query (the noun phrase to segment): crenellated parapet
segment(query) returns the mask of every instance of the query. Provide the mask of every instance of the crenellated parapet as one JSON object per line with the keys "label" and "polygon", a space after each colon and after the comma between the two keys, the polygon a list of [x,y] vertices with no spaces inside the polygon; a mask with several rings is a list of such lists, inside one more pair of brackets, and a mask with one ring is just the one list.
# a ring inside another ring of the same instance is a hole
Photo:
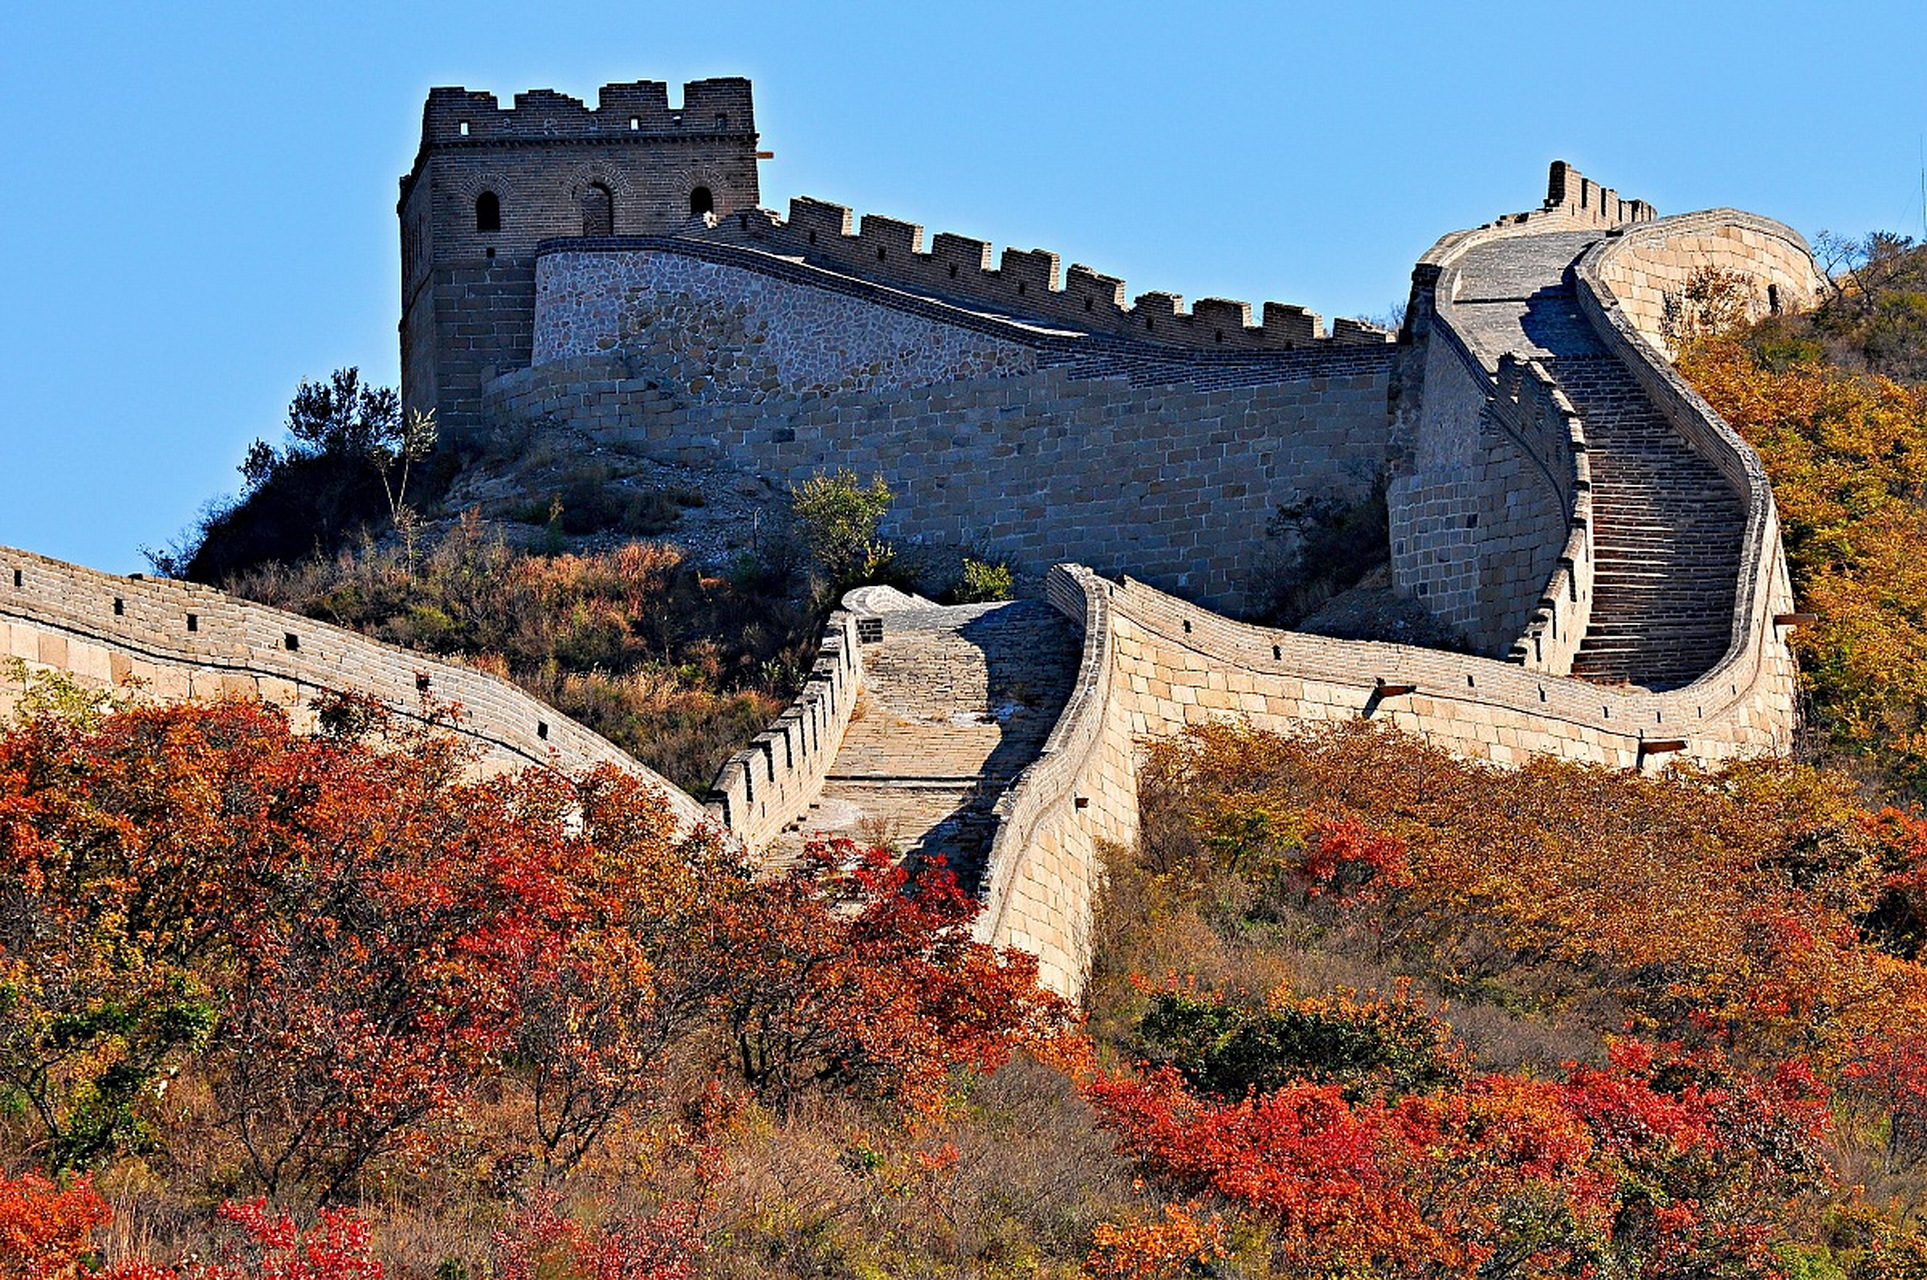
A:
{"label": "crenellated parapet", "polygon": [[706,807],[708,815],[752,851],[764,851],[779,832],[800,820],[821,793],[826,776],[848,729],[864,679],[856,615],[839,609],[829,620],[816,660],[801,692],[768,728],[723,764],[714,781]]}
{"label": "crenellated parapet", "polygon": [[786,220],[767,210],[743,211],[687,233],[745,242],[871,282],[1083,332],[1100,332],[1160,343],[1214,350],[1281,350],[1321,343],[1385,344],[1395,335],[1356,319],[1334,319],[1328,331],[1317,314],[1298,306],[1268,301],[1255,311],[1249,302],[1217,298],[1200,298],[1186,310],[1180,294],[1152,291],[1127,300],[1125,281],[1077,263],[1063,268],[1061,255],[1047,250],[994,249],[992,242],[945,232],[927,238],[921,225],[878,214],[855,215],[849,207],[807,197],[792,199]]}
{"label": "crenellated parapet", "polygon": [[1600,227],[1614,227],[1628,224],[1653,221],[1658,215],[1654,207],[1646,201],[1625,199],[1612,189],[1602,187],[1564,161],[1553,161],[1550,167],[1547,196],[1541,212],[1562,214],[1576,221],[1584,221]]}
{"label": "crenellated parapet", "polygon": [[457,87],[433,87],[424,106],[420,152],[412,172],[402,179],[403,200],[431,148],[486,148],[500,145],[647,142],[683,139],[709,141],[756,136],[751,85],[746,78],[730,77],[689,82],[683,86],[681,107],[670,108],[667,82],[645,80],[605,85],[599,90],[597,105],[591,109],[581,99],[549,89],[536,89],[516,94],[511,107],[503,108],[493,93]]}

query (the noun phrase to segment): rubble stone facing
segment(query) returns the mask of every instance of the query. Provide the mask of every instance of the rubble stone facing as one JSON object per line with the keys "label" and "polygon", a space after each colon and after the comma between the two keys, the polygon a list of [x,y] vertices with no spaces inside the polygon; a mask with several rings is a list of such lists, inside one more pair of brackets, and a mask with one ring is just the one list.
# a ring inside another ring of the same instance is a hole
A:
{"label": "rubble stone facing", "polygon": [[[425,697],[460,710],[454,729],[480,747],[490,771],[545,764],[574,772],[610,764],[654,782],[685,829],[703,821],[704,811],[693,799],[601,737],[498,678],[385,644],[311,619],[238,599],[202,585],[141,577],[121,578],[11,548],[0,548],[0,657],[20,658],[29,671],[60,671],[88,686],[128,690],[141,700],[161,702],[231,698],[258,699],[287,709],[296,728],[314,727],[313,698],[324,691],[372,695],[400,714],[421,718]],[[12,706],[19,688],[0,686],[0,705]]]}
{"label": "rubble stone facing", "polygon": [[667,381],[709,401],[759,405],[774,397],[910,388],[957,380],[1035,371],[1037,352],[1027,347],[828,291],[798,286],[735,267],[674,253],[619,252],[553,253],[540,258],[537,269],[534,365],[612,352],[641,354]]}
{"label": "rubble stone facing", "polygon": [[886,534],[979,549],[1035,574],[1073,556],[1109,572],[1131,572],[1222,608],[1243,608],[1251,576],[1270,549],[1264,528],[1279,506],[1309,496],[1363,497],[1384,465],[1393,346],[1330,344],[1283,352],[1210,353],[1068,334],[975,312],[743,248],[664,238],[550,244],[541,258],[537,348],[555,358],[497,379],[486,391],[490,416],[505,421],[560,419],[609,441],[628,441],[676,462],[724,461],[754,469],[781,486],[839,466],[885,478],[898,493]]}

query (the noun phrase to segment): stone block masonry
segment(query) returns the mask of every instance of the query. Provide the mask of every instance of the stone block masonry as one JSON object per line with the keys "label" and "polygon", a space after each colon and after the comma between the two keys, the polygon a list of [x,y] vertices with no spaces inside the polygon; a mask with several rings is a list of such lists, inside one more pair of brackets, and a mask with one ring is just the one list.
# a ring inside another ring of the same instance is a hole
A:
{"label": "stone block masonry", "polygon": [[492,383],[486,400],[491,416],[531,422],[551,417],[683,461],[704,453],[790,484],[836,466],[885,477],[899,493],[886,533],[977,549],[1037,574],[1069,555],[1113,572],[1129,571],[1225,609],[1245,608],[1251,578],[1272,548],[1264,531],[1279,506],[1311,495],[1364,497],[1385,465],[1387,390],[1397,347],[1333,344],[1276,353],[1207,353],[1061,334],[903,293],[738,247],[674,240],[552,244],[538,260],[536,366]]}
{"label": "stone block masonry", "polygon": [[477,744],[490,770],[546,764],[576,772],[608,764],[642,776],[661,790],[678,822],[691,829],[706,816],[698,803],[606,740],[496,677],[377,642],[315,620],[248,602],[196,584],[140,577],[121,578],[9,548],[0,548],[0,656],[20,658],[30,671],[63,671],[87,686],[122,689],[155,701],[258,699],[287,708],[299,728],[313,727],[312,699],[321,692],[356,693],[374,697],[402,715],[422,716],[425,697],[460,712],[454,730]]}
{"label": "stone block masonry", "polygon": [[479,430],[480,388],[501,373],[528,366],[533,320],[535,247],[554,236],[656,233],[679,228],[701,213],[753,208],[758,198],[757,141],[750,83],[737,77],[687,83],[678,108],[671,108],[665,83],[647,81],[603,86],[596,107],[546,89],[519,94],[512,108],[501,108],[494,95],[457,88],[434,88],[424,107],[420,148],[400,190],[402,393],[409,409],[437,408],[446,432]]}
{"label": "stone block masonry", "polygon": [[[1412,733],[1460,756],[1515,767],[1540,754],[1611,767],[1653,770],[1680,760],[1715,762],[1787,751],[1794,722],[1795,670],[1782,627],[1763,614],[1742,656],[1685,689],[1658,694],[1538,673],[1504,661],[1399,645],[1335,640],[1237,623],[1133,580],[1109,581],[1080,566],[1064,565],[1050,574],[1049,599],[1086,628],[1078,686],[1042,756],[1003,799],[986,882],[983,940],[1034,951],[1047,983],[1069,995],[1081,992],[1090,961],[1091,903],[1102,874],[1100,843],[1135,838],[1137,744],[1213,721],[1289,733],[1317,724],[1365,717]],[[1783,610],[1790,600],[1782,563],[1766,597]]]}
{"label": "stone block masonry", "polygon": [[801,693],[768,729],[724,763],[714,782],[706,807],[709,816],[753,851],[765,850],[783,829],[798,822],[818,796],[847,731],[863,684],[863,663],[855,614],[840,610],[831,616],[816,661]]}

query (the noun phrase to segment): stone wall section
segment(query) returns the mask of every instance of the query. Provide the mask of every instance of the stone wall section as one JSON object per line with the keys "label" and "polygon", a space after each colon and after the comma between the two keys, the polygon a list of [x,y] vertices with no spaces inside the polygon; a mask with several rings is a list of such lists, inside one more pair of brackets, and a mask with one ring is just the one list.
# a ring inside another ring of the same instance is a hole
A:
{"label": "stone wall section", "polygon": [[1126,306],[1124,281],[1076,263],[1060,274],[1061,256],[1053,251],[1004,249],[993,267],[991,243],[949,233],[936,234],[926,250],[922,225],[871,213],[855,223],[849,207],[807,197],[792,199],[786,220],[767,210],[745,211],[716,220],[706,233],[713,238],[798,258],[832,271],[927,296],[1076,331],[1111,334],[1147,342],[1216,350],[1290,349],[1323,342],[1381,344],[1392,340],[1392,334],[1357,319],[1334,319],[1328,332],[1316,314],[1298,306],[1265,301],[1255,321],[1250,303],[1222,298],[1200,298],[1186,311],[1180,295],[1159,291],[1140,294]]}
{"label": "stone wall section", "polygon": [[[1512,526],[1521,542],[1498,560],[1511,572],[1487,578],[1481,588],[1491,592],[1486,607],[1502,616],[1504,604],[1541,583],[1543,591],[1522,632],[1505,656],[1530,670],[1567,676],[1590,622],[1594,571],[1590,466],[1583,424],[1570,401],[1538,361],[1522,361],[1509,354],[1501,358],[1492,410],[1516,455],[1523,455],[1556,496],[1532,527]],[[1545,558],[1552,555],[1551,575],[1545,573]]]}
{"label": "stone wall section", "polygon": [[1597,274],[1635,330],[1668,359],[1674,354],[1671,341],[1686,307],[1685,290],[1695,273],[1709,268],[1736,274],[1746,281],[1744,301],[1750,321],[1781,311],[1802,311],[1816,305],[1824,287],[1805,240],[1781,224],[1729,208],[1678,217],[1623,235],[1613,252],[1602,254]]}
{"label": "stone wall section", "polygon": [[1038,353],[1032,348],[841,293],[766,280],[741,268],[672,252],[556,252],[543,256],[536,275],[537,328],[533,365],[612,352],[646,353],[661,380],[709,400],[759,405],[773,398],[903,389],[1036,370]]}
{"label": "stone wall section", "polygon": [[1581,534],[1588,518],[1583,438],[1575,414],[1543,370],[1506,357],[1496,378],[1489,376],[1448,325],[1434,321],[1424,353],[1425,428],[1418,434],[1415,462],[1387,484],[1394,581],[1484,654],[1512,654],[1560,674],[1569,671],[1590,600],[1590,543]]}
{"label": "stone wall section", "polygon": [[478,745],[492,769],[541,765],[577,771],[610,764],[657,784],[680,823],[691,828],[705,817],[699,804],[611,743],[496,677],[374,641],[331,625],[229,596],[201,585],[137,576],[121,578],[9,548],[0,548],[0,655],[20,658],[31,671],[61,671],[90,686],[131,690],[138,698],[164,702],[229,698],[259,699],[288,709],[298,728],[313,727],[312,699],[323,692],[351,692],[375,697],[399,713],[420,718],[425,698],[460,711],[455,730]]}
{"label": "stone wall section", "polygon": [[[402,393],[408,408],[439,408],[443,429],[452,436],[481,428],[480,388],[494,377],[529,364],[533,325],[535,256],[539,242],[562,235],[663,233],[687,225],[698,191],[717,213],[754,207],[759,197],[755,123],[750,83],[738,77],[685,84],[681,108],[670,108],[667,84],[648,81],[603,86],[595,107],[548,89],[517,94],[512,107],[502,108],[494,95],[460,88],[433,88],[424,106],[420,148],[398,199],[402,268]],[[485,226],[477,204],[485,194],[494,198],[498,225]],[[597,226],[592,208],[606,210],[608,226]]]}
{"label": "stone wall section", "polygon": [[979,940],[1038,954],[1041,980],[1051,989],[1078,998],[1089,975],[1094,896],[1102,879],[1101,843],[1133,843],[1138,829],[1135,752],[1126,702],[1116,694],[1115,636],[1105,584],[1081,565],[1054,566],[1047,581],[1047,597],[1055,607],[1082,625],[1084,642],[1075,689],[1037,760],[1027,767],[996,805],[997,830],[991,845],[982,892],[986,908],[978,923]]}
{"label": "stone wall section", "polygon": [[855,613],[840,609],[831,616],[816,660],[801,692],[774,723],[724,764],[713,783],[706,813],[753,851],[765,850],[783,829],[803,819],[819,795],[848,728],[863,684],[863,663]]}
{"label": "stone wall section", "polygon": [[1534,672],[1507,661],[1390,644],[1338,640],[1238,623],[1134,580],[1109,581],[1079,566],[1060,566],[1051,573],[1050,600],[1086,626],[1084,666],[1074,695],[1044,756],[1006,797],[986,879],[984,939],[1035,951],[1053,988],[1075,995],[1088,977],[1091,900],[1103,876],[1098,841],[1131,839],[1136,829],[1136,745],[1210,722],[1237,723],[1279,732],[1363,717],[1412,733],[1463,757],[1516,768],[1538,754],[1610,767],[1653,770],[1681,760],[1709,763],[1787,751],[1795,722],[1795,672],[1782,617],[1792,604],[1782,562],[1774,561],[1749,643],[1729,662],[1688,688],[1659,694]]}
{"label": "stone wall section", "polygon": [[1038,575],[1071,557],[1110,573],[1131,572],[1224,609],[1244,607],[1252,571],[1272,548],[1264,529],[1279,506],[1313,494],[1364,497],[1384,467],[1393,345],[1325,345],[1278,353],[1194,352],[1042,331],[740,248],[664,239],[550,245],[539,270],[544,307],[537,348],[557,358],[499,379],[489,388],[489,412],[508,422],[553,419],[681,461],[726,461],[787,484],[839,466],[885,478],[899,493],[886,534],[971,548]]}
{"label": "stone wall section", "polygon": [[[1623,302],[1610,281],[1634,276],[1632,265],[1684,235],[1696,240],[1711,233],[1728,245],[1745,242],[1716,234],[1719,227],[1748,231],[1763,250],[1754,278],[1782,268],[1790,251],[1806,254],[1805,242],[1789,227],[1729,209],[1659,221],[1597,244],[1576,264],[1577,301],[1605,345],[1633,372],[1646,393],[1688,445],[1712,463],[1740,498],[1746,514],[1729,647],[1719,665],[1681,694],[1724,680],[1731,684],[1752,677],[1794,682],[1793,657],[1778,640],[1778,620],[1790,615],[1794,607],[1770,481],[1760,457],[1677,372],[1657,340],[1646,332],[1632,307]],[[1691,264],[1674,262],[1670,268],[1690,273]],[[1815,273],[1810,256],[1803,257],[1810,278]]]}

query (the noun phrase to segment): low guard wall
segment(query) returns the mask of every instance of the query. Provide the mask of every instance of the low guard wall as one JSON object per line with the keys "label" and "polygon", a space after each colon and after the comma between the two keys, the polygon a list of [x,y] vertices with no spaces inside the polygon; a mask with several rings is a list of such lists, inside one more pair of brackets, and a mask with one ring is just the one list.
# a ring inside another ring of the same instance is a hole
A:
{"label": "low guard wall", "polygon": [[[1762,680],[1793,687],[1795,664],[1782,639],[1779,624],[1794,608],[1770,481],[1761,458],[1676,371],[1656,339],[1643,330],[1636,305],[1631,312],[1610,281],[1630,276],[1629,264],[1644,261],[1683,238],[1709,238],[1730,245],[1742,242],[1723,231],[1744,232],[1756,247],[1763,247],[1760,261],[1770,273],[1786,258],[1796,252],[1812,272],[1811,256],[1799,234],[1773,221],[1733,210],[1717,210],[1647,223],[1594,245],[1575,268],[1579,307],[1609,348],[1635,375],[1645,392],[1689,445],[1715,466],[1741,499],[1746,513],[1729,646],[1720,663],[1681,694],[1707,687],[1742,688]],[[1786,722],[1790,735],[1796,713],[1789,707]]]}
{"label": "low guard wall", "polygon": [[1042,982],[1075,999],[1089,975],[1093,898],[1102,876],[1099,842],[1131,843],[1137,835],[1138,819],[1133,744],[1125,703],[1115,691],[1116,665],[1108,583],[1083,566],[1058,565],[1047,575],[1046,594],[1052,605],[1082,626],[1084,636],[1080,667],[1072,694],[1038,757],[1017,778],[995,806],[997,822],[981,893],[986,907],[977,927],[980,940],[1038,954]]}
{"label": "low guard wall", "polygon": [[785,827],[800,820],[819,795],[848,727],[862,685],[863,669],[855,613],[840,610],[831,616],[816,660],[801,692],[771,726],[725,763],[715,779],[706,807],[708,815],[755,852],[764,849]]}
{"label": "low guard wall", "polygon": [[1680,760],[1708,763],[1787,751],[1795,722],[1794,670],[1779,619],[1792,605],[1782,562],[1775,559],[1762,583],[1770,609],[1761,615],[1756,644],[1690,687],[1662,693],[1612,687],[1531,670],[1509,661],[1385,643],[1346,641],[1238,623],[1134,580],[1110,581],[1079,565],[1060,565],[1050,574],[1049,599],[1086,628],[1079,684],[1043,754],[1003,799],[987,872],[981,938],[1038,953],[1041,973],[1054,988],[1076,996],[1088,977],[1092,898],[1103,876],[1098,841],[1128,841],[1136,834],[1136,744],[1215,720],[1286,733],[1319,723],[1365,717],[1416,734],[1460,756],[1515,768],[1540,755],[1647,772]]}
{"label": "low guard wall", "polygon": [[312,725],[309,703],[320,692],[357,693],[376,698],[400,714],[422,719],[425,699],[460,708],[454,730],[481,747],[486,763],[496,768],[542,765],[577,771],[608,764],[642,776],[659,787],[679,822],[691,829],[705,818],[698,803],[611,743],[498,678],[402,649],[312,619],[249,602],[197,584],[141,576],[119,577],[10,548],[0,548],[0,632],[5,654],[23,660],[31,670],[63,671],[85,684],[131,690],[140,698],[163,701],[257,698],[289,709],[299,727]]}

